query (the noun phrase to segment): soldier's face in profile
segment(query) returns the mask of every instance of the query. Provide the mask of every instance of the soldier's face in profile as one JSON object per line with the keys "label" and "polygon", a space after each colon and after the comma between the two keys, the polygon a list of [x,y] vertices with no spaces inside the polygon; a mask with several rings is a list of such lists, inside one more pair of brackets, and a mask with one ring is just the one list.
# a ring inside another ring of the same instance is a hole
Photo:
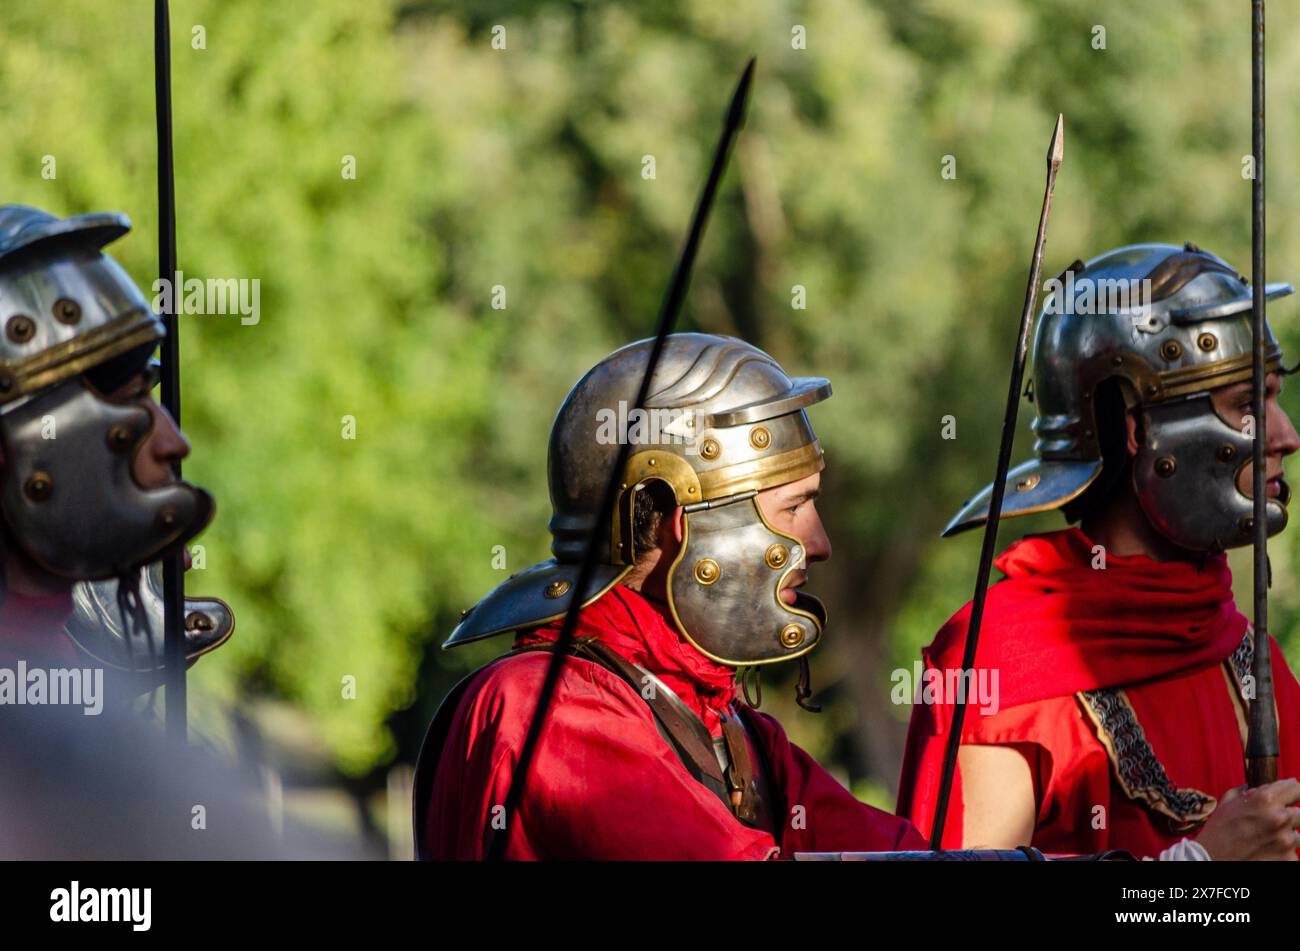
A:
{"label": "soldier's face in profile", "polygon": [[[1279,373],[1268,373],[1266,381],[1266,462],[1267,493],[1270,498],[1284,497],[1283,459],[1300,448],[1300,439],[1289,417],[1278,401],[1283,382]],[[1252,382],[1246,381],[1211,391],[1211,400],[1216,412],[1225,423],[1239,431],[1243,430],[1246,417],[1254,413]],[[1253,497],[1253,464],[1248,462],[1238,473],[1236,486],[1246,497]]]}
{"label": "soldier's face in profile", "polygon": [[[827,560],[831,554],[831,545],[816,508],[821,478],[821,473],[815,473],[800,480],[760,491],[757,496],[757,501],[765,519],[776,529],[799,538],[804,546],[808,563]],[[807,570],[797,570],[791,574],[780,596],[785,603],[794,605],[796,598],[794,589],[806,582]]]}
{"label": "soldier's face in profile", "polygon": [[137,403],[149,411],[152,418],[152,427],[133,457],[132,472],[137,483],[144,488],[154,488],[174,482],[171,466],[175,462],[183,459],[189,454],[190,446],[167,410],[158,403],[152,392],[157,381],[156,373],[150,369],[137,375],[107,396],[112,402]]}

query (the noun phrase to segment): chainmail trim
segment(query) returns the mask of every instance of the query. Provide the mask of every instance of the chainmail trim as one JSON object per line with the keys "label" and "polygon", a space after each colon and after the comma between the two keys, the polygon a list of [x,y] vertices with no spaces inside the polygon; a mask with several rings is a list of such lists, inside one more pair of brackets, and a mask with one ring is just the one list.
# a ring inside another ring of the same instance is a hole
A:
{"label": "chainmail trim", "polygon": [[1245,690],[1245,678],[1252,675],[1252,671],[1254,651],[1254,636],[1253,625],[1248,624],[1246,632],[1240,644],[1229,657],[1226,663],[1230,668],[1241,699],[1246,701]]}
{"label": "chainmail trim", "polygon": [[1217,799],[1193,788],[1180,789],[1174,786],[1147,739],[1124,690],[1118,687],[1077,693],[1077,697],[1094,725],[1097,736],[1109,755],[1116,779],[1125,795],[1168,819],[1175,832],[1183,832],[1200,825],[1207,819],[1217,805]]}
{"label": "chainmail trim", "polygon": [[[1077,698],[1093,724],[1098,738],[1107,751],[1117,780],[1125,795],[1169,819],[1174,831],[1183,832],[1201,825],[1218,804],[1215,798],[1193,788],[1177,789],[1154,753],[1123,688],[1110,688],[1077,693]],[[1248,625],[1241,643],[1224,662],[1239,696],[1233,699],[1246,706],[1245,678],[1251,674],[1254,649],[1253,625]]]}

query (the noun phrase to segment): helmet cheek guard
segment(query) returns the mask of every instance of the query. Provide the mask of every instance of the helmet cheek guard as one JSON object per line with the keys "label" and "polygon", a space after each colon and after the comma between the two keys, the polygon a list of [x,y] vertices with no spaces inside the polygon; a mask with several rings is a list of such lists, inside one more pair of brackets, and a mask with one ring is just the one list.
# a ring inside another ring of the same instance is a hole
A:
{"label": "helmet cheek guard", "polygon": [[6,477],[0,490],[0,510],[18,546],[37,564],[56,575],[82,580],[105,579],[138,568],[172,551],[206,527],[215,510],[211,495],[182,481],[157,488],[140,487],[132,471],[133,462],[152,429],[152,415],[140,405],[108,402],[78,377],[46,390],[0,417],[0,438],[4,443]]}
{"label": "helmet cheek guard", "polygon": [[[1224,422],[1214,411],[1208,394],[1202,393],[1190,398],[1147,405],[1143,409],[1148,436],[1134,461],[1132,472],[1134,489],[1144,512],[1158,532],[1178,545],[1197,551],[1220,551],[1250,543],[1253,529],[1253,501],[1236,486],[1239,473],[1251,460],[1253,440]],[[1283,530],[1289,520],[1285,500],[1268,500],[1268,535],[1275,535]]]}
{"label": "helmet cheek guard", "polygon": [[776,530],[765,519],[753,490],[736,497],[685,507],[683,543],[669,573],[668,596],[671,612],[680,631],[696,648],[720,664],[739,666],[797,658],[813,649],[820,639],[826,615],[818,600],[803,594],[798,607],[786,606],[779,594],[787,578],[805,565],[805,550],[799,538]]}

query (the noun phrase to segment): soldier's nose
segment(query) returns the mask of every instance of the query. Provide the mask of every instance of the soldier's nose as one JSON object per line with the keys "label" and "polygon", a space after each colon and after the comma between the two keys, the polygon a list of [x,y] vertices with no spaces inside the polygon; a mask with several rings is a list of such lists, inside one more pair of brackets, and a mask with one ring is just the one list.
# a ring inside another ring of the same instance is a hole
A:
{"label": "soldier's nose", "polygon": [[819,516],[814,518],[812,528],[804,539],[807,559],[809,563],[829,560],[832,552],[832,547]]}
{"label": "soldier's nose", "polygon": [[150,401],[150,411],[154,418],[154,424],[142,456],[147,454],[158,467],[169,469],[172,464],[181,461],[189,455],[191,446],[179,429],[168,411],[154,401]]}
{"label": "soldier's nose", "polygon": [[1270,452],[1286,456],[1293,454],[1300,448],[1300,438],[1289,416],[1281,406],[1274,399],[1267,423],[1269,429],[1267,434]]}

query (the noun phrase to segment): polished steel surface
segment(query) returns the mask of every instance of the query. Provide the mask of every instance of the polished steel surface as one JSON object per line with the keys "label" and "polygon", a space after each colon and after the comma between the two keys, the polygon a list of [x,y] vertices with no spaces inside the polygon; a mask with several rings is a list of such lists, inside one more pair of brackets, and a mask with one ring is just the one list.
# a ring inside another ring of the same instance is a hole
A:
{"label": "polished steel surface", "polygon": [[[98,248],[130,230],[129,222],[123,214],[105,213],[61,219],[27,206],[0,206],[0,325],[7,329],[0,337],[0,408],[29,393],[68,378],[105,359],[163,336],[163,326],[126,272]],[[31,332],[14,333],[30,321]]]}
{"label": "polished steel surface", "polygon": [[[73,591],[74,613],[64,628],[83,651],[110,667],[131,672],[161,671],[163,664],[163,613],[161,563],[155,562],[140,573],[139,593],[148,621],[146,630],[124,624],[118,604],[119,579],[75,584]],[[192,664],[201,656],[223,645],[233,633],[235,622],[232,610],[224,601],[214,598],[192,596],[185,599],[185,644],[187,661]]]}
{"label": "polished steel surface", "polygon": [[[55,574],[80,580],[97,580],[112,577],[149,562],[193,537],[207,525],[215,510],[211,495],[181,481],[157,488],[141,488],[132,472],[133,451],[148,435],[153,422],[149,411],[136,403],[114,403],[104,399],[78,377],[42,391],[23,404],[0,417],[0,434],[6,453],[0,488],[0,511],[21,549],[35,562]],[[130,434],[126,451],[120,448],[107,437],[116,428]],[[37,479],[49,486],[43,492],[32,491]]]}

